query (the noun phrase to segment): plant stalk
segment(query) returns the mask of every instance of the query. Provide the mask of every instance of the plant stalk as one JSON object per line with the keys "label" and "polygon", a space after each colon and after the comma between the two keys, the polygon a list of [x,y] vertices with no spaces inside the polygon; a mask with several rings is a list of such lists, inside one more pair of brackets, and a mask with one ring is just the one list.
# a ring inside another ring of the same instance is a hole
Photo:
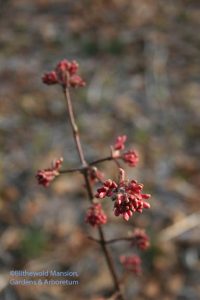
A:
{"label": "plant stalk", "polygon": [[[76,146],[80,161],[82,165],[83,174],[84,178],[89,201],[92,203],[94,198],[93,190],[91,185],[89,176],[88,171],[90,167],[90,165],[86,162],[83,151],[79,133],[78,127],[75,120],[73,108],[71,99],[69,91],[69,88],[65,87],[67,88],[63,88],[64,96],[66,101],[70,124],[72,129],[73,134]],[[113,282],[115,290],[119,293],[118,300],[125,300],[123,295],[122,294],[121,289],[117,275],[112,257],[106,244],[105,237],[103,230],[101,226],[98,226],[98,231],[100,239],[99,239],[101,247],[107,263]],[[109,158],[104,159],[101,161],[110,160],[111,160],[110,156]]]}

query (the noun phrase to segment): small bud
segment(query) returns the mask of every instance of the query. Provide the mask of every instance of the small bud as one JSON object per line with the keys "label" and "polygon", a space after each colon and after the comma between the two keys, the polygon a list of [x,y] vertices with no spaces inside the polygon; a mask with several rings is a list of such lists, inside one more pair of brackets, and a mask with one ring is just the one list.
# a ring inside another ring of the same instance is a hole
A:
{"label": "small bud", "polygon": [[57,84],[58,83],[58,79],[55,71],[50,71],[52,72],[46,73],[44,74],[42,78],[43,83],[48,84],[46,85],[50,85]]}
{"label": "small bud", "polygon": [[96,226],[105,224],[107,221],[107,217],[102,208],[101,204],[100,203],[96,203],[92,205],[88,210],[85,218],[85,222],[90,224],[92,226]]}
{"label": "small bud", "polygon": [[150,243],[149,242],[149,238],[144,230],[140,229],[138,229],[138,228],[134,230],[132,236],[133,240],[132,244],[137,246],[138,248],[142,250],[147,250],[145,249],[149,248]]}
{"label": "small bud", "polygon": [[76,75],[72,75],[69,80],[69,82],[70,86],[75,88],[78,87],[83,87],[87,84],[85,82],[80,76]]}
{"label": "small bud", "polygon": [[126,142],[127,138],[127,136],[125,135],[121,136],[118,136],[114,145],[114,150],[123,150],[125,147],[124,143]]}
{"label": "small bud", "polygon": [[121,256],[120,259],[121,264],[128,270],[136,274],[137,275],[139,275],[141,272],[141,260],[139,256],[134,254],[130,256]]}
{"label": "small bud", "polygon": [[38,171],[36,175],[37,181],[38,179],[38,184],[40,184],[46,187],[49,186],[50,182],[54,180],[55,177],[59,175],[59,170],[63,161],[63,158],[61,158],[56,160],[52,163],[52,167],[47,169],[41,170]]}
{"label": "small bud", "polygon": [[123,153],[121,157],[124,162],[127,163],[128,163],[129,166],[134,167],[135,167],[139,160],[138,154],[135,151],[131,150],[132,151],[128,151],[124,153]]}

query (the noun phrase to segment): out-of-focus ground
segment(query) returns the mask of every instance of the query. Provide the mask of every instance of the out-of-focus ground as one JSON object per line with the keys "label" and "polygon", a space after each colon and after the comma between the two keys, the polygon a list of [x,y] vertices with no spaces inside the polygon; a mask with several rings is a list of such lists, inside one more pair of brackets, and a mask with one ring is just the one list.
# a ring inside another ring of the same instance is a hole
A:
{"label": "out-of-focus ground", "polygon": [[[143,256],[143,275],[138,278],[131,274],[126,274],[126,299],[149,300],[196,300],[200,299],[200,263],[199,216],[200,206],[198,186],[200,179],[198,171],[199,158],[200,68],[200,1],[133,0],[86,1],[7,0],[0,3],[0,171],[0,269],[0,300],[36,300],[96,299],[100,296],[110,296],[112,285],[105,262],[97,245],[87,239],[88,234],[95,236],[95,231],[84,224],[84,214],[88,206],[83,189],[78,190],[82,182],[80,176],[74,175],[60,177],[48,189],[38,186],[34,177],[37,169],[48,167],[53,159],[63,156],[65,168],[77,166],[78,161],[66,116],[64,99],[58,87],[46,87],[41,82],[41,75],[54,67],[57,61],[65,57],[78,60],[81,67],[80,73],[87,81],[86,88],[73,92],[73,100],[88,161],[109,154],[109,148],[118,134],[128,134],[128,147],[134,147],[140,152],[140,162],[137,168],[127,169],[129,176],[145,183],[145,191],[152,193],[152,208],[141,215],[137,215],[128,223],[112,216],[111,210],[106,232],[107,238],[125,235],[136,226],[147,229],[153,245]],[[80,285],[76,286],[23,286],[13,287],[9,285],[9,273],[11,269],[36,271],[53,269],[79,272]],[[124,272],[118,261],[118,255],[134,252],[126,243],[111,247],[120,275]],[[108,176],[116,179],[116,169],[111,162],[101,166]]]}

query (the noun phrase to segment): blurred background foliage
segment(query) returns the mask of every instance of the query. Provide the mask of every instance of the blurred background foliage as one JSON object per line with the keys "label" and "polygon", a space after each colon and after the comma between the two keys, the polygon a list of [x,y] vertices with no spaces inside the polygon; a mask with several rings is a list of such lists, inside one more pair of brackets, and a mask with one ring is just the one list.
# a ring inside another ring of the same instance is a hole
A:
{"label": "blurred background foliage", "polygon": [[[199,152],[200,38],[198,31],[200,24],[200,2],[196,0],[108,0],[58,1],[36,0],[2,0],[0,11],[0,196],[0,269],[0,299],[52,300],[73,299],[98,299],[99,295],[108,296],[111,291],[111,283],[104,260],[98,247],[86,238],[90,230],[83,221],[88,204],[85,197],[80,176],[74,175],[60,177],[47,189],[38,186],[34,177],[37,169],[48,167],[53,159],[64,156],[64,167],[75,167],[78,162],[61,92],[58,87],[46,87],[40,81],[44,71],[51,70],[61,58],[76,59],[80,64],[80,73],[87,82],[86,88],[73,92],[73,101],[87,159],[91,160],[109,154],[109,148],[118,134],[128,134],[128,148],[134,147],[140,152],[140,162],[137,168],[128,170],[129,176],[145,183],[145,191],[152,193],[152,209],[143,214],[135,216],[128,224],[112,216],[111,205],[104,203],[110,215],[106,237],[125,235],[136,226],[147,229],[152,241],[152,247],[143,256],[143,275],[139,278],[126,274],[126,299],[198,300],[200,292],[199,196]],[[8,284],[10,269],[45,270],[51,269],[77,271],[80,275],[80,286],[22,287],[11,288]],[[111,247],[119,273],[124,274],[117,257],[121,254],[134,251],[123,244]],[[109,163],[102,166],[107,176],[116,177],[116,167]],[[95,230],[89,233],[95,235]]]}

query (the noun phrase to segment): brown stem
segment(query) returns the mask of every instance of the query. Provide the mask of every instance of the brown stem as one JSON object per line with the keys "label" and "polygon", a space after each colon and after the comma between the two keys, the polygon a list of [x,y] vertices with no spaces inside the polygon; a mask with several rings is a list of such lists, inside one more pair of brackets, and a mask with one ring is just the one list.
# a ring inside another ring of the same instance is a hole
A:
{"label": "brown stem", "polygon": [[121,165],[117,159],[114,159],[114,162],[118,168],[122,168]]}
{"label": "brown stem", "polygon": [[[106,245],[104,232],[101,226],[98,226],[98,230],[100,238],[99,242],[101,246],[105,257],[111,274],[116,291],[118,291],[120,294],[119,298],[118,299],[122,300],[124,299],[122,293],[121,293],[121,289],[117,276],[114,265],[113,260],[108,249]],[[88,176],[85,175],[86,185],[86,186],[88,193],[89,199],[92,203],[94,197],[93,190],[92,192],[92,187],[89,180]]]}
{"label": "brown stem", "polygon": [[[81,172],[85,169],[87,169],[89,164],[89,166],[91,166],[107,161],[114,160],[114,158],[110,156],[109,157],[101,158],[103,159],[98,159],[94,161],[90,162],[84,166],[82,167],[73,168],[69,169],[63,170],[60,171],[61,174],[65,173],[78,172],[78,171]],[[78,136],[79,138],[79,133]],[[79,142],[80,144],[80,139]]]}
{"label": "brown stem", "polygon": [[78,127],[76,124],[73,109],[70,95],[69,90],[68,88],[63,88],[65,98],[67,103],[67,107],[69,115],[70,122],[72,129],[74,138],[76,145],[77,150],[79,155],[80,160],[83,166],[87,166],[87,164],[84,157],[82,146],[80,140]]}
{"label": "brown stem", "polygon": [[110,156],[108,157],[107,157],[93,161],[88,164],[93,165],[94,165],[107,161],[115,159],[111,156]]}
{"label": "brown stem", "polygon": [[58,172],[61,174],[69,173],[78,172],[82,172],[88,167],[81,167],[77,168],[73,168],[71,169],[61,170]]}
{"label": "brown stem", "polygon": [[105,158],[96,160],[92,162],[85,166],[81,167],[73,168],[64,170],[60,170],[59,173],[61,174],[68,173],[77,172],[81,172],[88,168],[88,165],[90,166],[92,166],[105,161],[113,160],[113,158],[111,157],[107,157]]}
{"label": "brown stem", "polygon": [[[67,104],[68,114],[69,112],[70,123],[72,128],[73,134],[80,160],[82,164],[83,168],[82,168],[89,201],[92,202],[94,197],[93,190],[90,181],[88,171],[90,167],[87,163],[85,159],[81,144],[80,139],[78,128],[75,121],[72,104],[70,96],[69,89],[68,88],[64,88],[64,94]],[[106,260],[109,269],[112,277],[114,286],[116,291],[120,293],[118,299],[120,300],[124,300],[119,282],[112,258],[105,242],[105,238],[103,230],[101,226],[98,226],[98,230],[100,238],[100,244]]]}
{"label": "brown stem", "polygon": [[[134,238],[132,237],[122,237],[120,238],[116,238],[108,240],[105,241],[106,244],[109,244],[117,242],[125,241],[130,242],[134,242]],[[101,240],[94,238],[89,236],[88,238],[99,243],[101,243]]]}

